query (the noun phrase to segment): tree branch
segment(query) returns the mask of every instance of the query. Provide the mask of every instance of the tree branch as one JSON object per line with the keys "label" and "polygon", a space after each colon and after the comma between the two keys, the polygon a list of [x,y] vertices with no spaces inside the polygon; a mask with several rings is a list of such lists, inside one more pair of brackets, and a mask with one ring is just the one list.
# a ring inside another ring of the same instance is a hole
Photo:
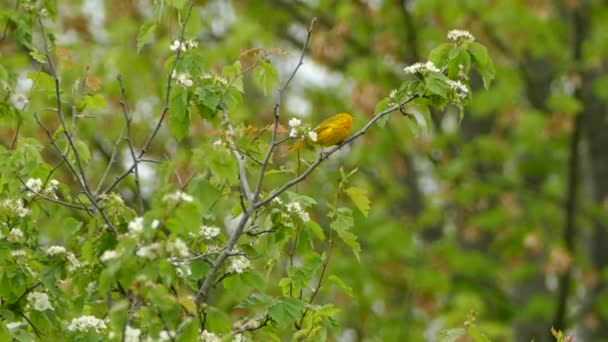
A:
{"label": "tree branch", "polygon": [[135,178],[135,194],[138,201],[140,214],[143,214],[144,210],[143,196],[142,196],[140,183],[139,170],[139,164],[140,160],[136,156],[132,141],[131,124],[132,118],[128,114],[126,103],[126,99],[125,90],[122,77],[120,74],[117,77],[119,84],[121,96],[120,103],[125,120],[126,130],[127,134],[125,139],[126,139],[132,159]]}
{"label": "tree branch", "polygon": [[[171,94],[173,76],[177,66],[181,53],[181,47],[177,51],[175,59],[167,78],[166,93],[164,106],[158,122],[142,148],[136,159],[141,160],[148,150],[152,142],[160,129],[165,118],[168,113],[169,109],[170,94]],[[136,166],[135,160],[134,163],[107,188],[102,193],[108,193],[133,171]],[[191,1],[186,17],[183,23],[179,39],[182,44],[184,40],[185,29],[190,18],[195,1]]]}

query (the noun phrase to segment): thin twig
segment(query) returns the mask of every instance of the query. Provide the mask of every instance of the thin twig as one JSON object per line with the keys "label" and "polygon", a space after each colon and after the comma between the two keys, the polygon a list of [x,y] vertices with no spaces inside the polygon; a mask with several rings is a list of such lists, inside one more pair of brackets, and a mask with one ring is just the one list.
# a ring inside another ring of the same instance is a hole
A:
{"label": "thin twig", "polygon": [[223,112],[223,120],[227,126],[228,132],[228,141],[233,154],[238,163],[239,175],[240,186],[242,195],[246,197],[249,202],[253,201],[253,195],[250,188],[249,183],[247,176],[246,169],[245,158],[241,154],[235,143],[233,138],[235,134],[234,129],[229,119],[226,107],[224,105],[220,105]]}
{"label": "thin twig", "polygon": [[53,198],[40,193],[28,187],[21,177],[17,176],[18,179],[22,184],[27,192],[32,192],[35,196],[32,198],[38,197],[42,198],[46,200],[66,207],[81,210],[89,211],[90,209],[86,207],[76,205]]}
{"label": "thin twig", "polygon": [[301,182],[321,164],[325,160],[344,146],[349,144],[364,134],[383,117],[393,112],[398,110],[401,106],[410,102],[417,98],[417,96],[412,96],[399,104],[392,106],[385,110],[377,114],[360,130],[348,138],[341,144],[333,147],[325,152],[320,152],[318,159],[305,170],[302,174],[288,182],[262,200],[256,202],[256,209],[262,207],[293,186]]}
{"label": "thin twig", "polygon": [[136,157],[135,151],[132,142],[131,124],[132,118],[128,114],[126,102],[126,96],[122,76],[118,74],[117,79],[119,83],[120,91],[121,95],[120,104],[126,124],[126,128],[127,132],[126,139],[132,159],[134,167],[135,183],[135,192],[137,200],[138,200],[140,213],[144,213],[144,208],[143,197],[141,191],[140,179],[139,174],[139,161]]}
{"label": "thin twig", "polygon": [[37,17],[41,32],[46,60],[54,80],[57,115],[60,121],[63,132],[74,155],[78,171],[73,167],[67,158],[67,154],[63,153],[56,143],[54,138],[42,123],[35,113],[34,115],[38,123],[45,131],[55,149],[60,153],[79,183],[83,191],[89,200],[102,217],[104,221],[112,231],[116,234],[116,231],[112,224],[90,191],[86,178],[80,155],[71,136],[68,132],[64,117],[62,112],[62,108],[60,82],[54,66],[50,57],[46,34],[40,16]]}
{"label": "thin twig", "polygon": [[265,175],[265,171],[273,152],[277,145],[277,135],[279,123],[282,98],[285,91],[288,87],[299,69],[303,64],[303,60],[310,41],[316,18],[313,18],[309,26],[306,39],[303,45],[298,62],[292,73],[290,75],[283,86],[279,89],[277,101],[274,110],[274,122],[271,141],[270,145],[261,166],[253,198],[257,201],[261,192],[263,182]]}
{"label": "thin twig", "polygon": [[[145,143],[137,157],[139,161],[147,152],[162,125],[165,118],[168,113],[169,109],[170,94],[171,94],[173,76],[182,51],[181,48],[177,50],[176,56],[169,73],[167,77],[166,93],[164,106],[160,118],[152,132]],[[133,171],[136,166],[134,162],[122,175],[118,176],[114,182],[107,188],[102,193],[107,193],[113,189],[117,185]],[[185,29],[190,18],[195,1],[191,1],[186,17],[183,23],[179,39],[183,44],[185,33]]]}
{"label": "thin twig", "polygon": [[99,194],[99,193],[104,182],[115,161],[117,151],[120,144],[123,140],[124,135],[126,132],[127,127],[124,125],[113,147],[108,164],[101,178],[95,191],[95,194]]}

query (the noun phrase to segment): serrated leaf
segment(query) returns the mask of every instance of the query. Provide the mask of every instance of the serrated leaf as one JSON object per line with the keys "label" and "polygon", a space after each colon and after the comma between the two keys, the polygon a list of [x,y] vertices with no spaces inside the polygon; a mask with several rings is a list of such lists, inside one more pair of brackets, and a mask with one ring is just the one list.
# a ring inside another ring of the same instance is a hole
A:
{"label": "serrated leaf", "polygon": [[36,49],[32,49],[29,53],[29,54],[33,59],[39,63],[44,64],[47,62],[45,54],[41,52]]}
{"label": "serrated leaf", "polygon": [[104,109],[106,106],[106,102],[104,96],[101,94],[96,94],[94,95],[86,95],[81,99],[77,102],[76,107],[79,112],[86,110],[93,110]]}
{"label": "serrated leaf", "polygon": [[242,69],[240,61],[238,61],[230,65],[225,66],[222,73],[224,78],[231,82],[232,87],[236,89],[242,93],[244,92],[242,75],[241,70]]}
{"label": "serrated leaf", "polygon": [[358,261],[360,261],[360,254],[361,248],[356,236],[350,230],[353,226],[354,223],[351,210],[347,208],[340,208],[336,211],[334,219],[330,225],[333,230],[337,232],[339,237],[343,240],[346,245],[350,247]]}
{"label": "serrated leaf", "polygon": [[143,47],[150,39],[153,35],[156,29],[156,24],[154,23],[144,23],[140,28],[140,29],[137,36],[136,49],[137,53],[139,53]]}
{"label": "serrated leaf", "polygon": [[[382,112],[390,107],[391,100],[388,98],[384,98],[377,103],[374,111],[376,115],[377,114],[381,112]],[[387,121],[388,121],[389,115],[384,116],[378,120],[377,124],[380,128],[385,126]]]}
{"label": "serrated leaf", "polygon": [[187,133],[190,125],[190,117],[189,112],[187,109],[187,91],[181,88],[176,88],[170,100],[169,113],[169,127],[172,133],[178,141],[181,141]]}
{"label": "serrated leaf", "polygon": [[469,43],[468,50],[472,58],[473,65],[477,68],[482,78],[486,90],[495,76],[495,68],[493,62],[489,56],[488,52],[485,46],[475,42]]}
{"label": "serrated leaf", "polygon": [[368,197],[368,193],[366,189],[359,188],[355,187],[351,187],[345,190],[345,191],[352,201],[365,217],[367,217],[371,206]]}
{"label": "serrated leaf", "polygon": [[434,63],[433,64],[439,68],[446,64],[449,57],[449,54],[452,49],[453,45],[447,43],[443,43],[434,48],[429,54],[428,60]]}
{"label": "serrated leaf", "polygon": [[281,300],[275,302],[268,307],[268,313],[276,323],[279,328],[283,328],[289,325],[299,319],[305,306],[305,302],[296,298],[288,297]]}
{"label": "serrated leaf", "polygon": [[325,239],[325,235],[323,230],[321,226],[317,223],[314,221],[310,220],[306,222],[307,227],[312,231],[314,235],[322,241],[326,240]]}
{"label": "serrated leaf", "polygon": [[432,94],[437,95],[443,98],[447,98],[449,89],[445,81],[445,76],[441,75],[437,73],[433,73],[425,78],[426,90],[427,92]]}
{"label": "serrated leaf", "polygon": [[236,306],[238,308],[246,308],[259,307],[266,306],[272,303],[272,298],[264,294],[260,293],[253,293],[246,298],[244,302],[241,303]]}
{"label": "serrated leaf", "polygon": [[354,294],[352,288],[345,283],[342,279],[335,275],[330,275],[328,278],[328,282],[337,286],[346,294],[350,297],[354,299]]}
{"label": "serrated leaf", "polygon": [[268,61],[264,61],[254,72],[254,78],[261,87],[263,89],[264,95],[268,95],[273,88],[275,87],[279,80],[278,73],[272,64]]}
{"label": "serrated leaf", "polygon": [[301,267],[290,267],[288,271],[289,276],[293,285],[299,290],[300,289],[306,288],[311,279],[313,275],[319,268],[323,264],[323,259],[320,255],[316,254],[310,254],[305,256],[303,264]]}

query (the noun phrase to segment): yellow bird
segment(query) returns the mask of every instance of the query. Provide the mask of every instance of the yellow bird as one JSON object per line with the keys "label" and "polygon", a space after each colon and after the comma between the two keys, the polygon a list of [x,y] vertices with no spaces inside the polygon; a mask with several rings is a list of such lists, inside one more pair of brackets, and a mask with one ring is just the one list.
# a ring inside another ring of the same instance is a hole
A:
{"label": "yellow bird", "polygon": [[[339,113],[328,118],[323,121],[316,127],[312,130],[317,134],[317,141],[310,141],[314,144],[326,147],[340,144],[350,135],[352,127],[352,116],[347,113]],[[290,148],[290,151],[297,151],[306,145],[305,140],[300,140],[295,145]]]}

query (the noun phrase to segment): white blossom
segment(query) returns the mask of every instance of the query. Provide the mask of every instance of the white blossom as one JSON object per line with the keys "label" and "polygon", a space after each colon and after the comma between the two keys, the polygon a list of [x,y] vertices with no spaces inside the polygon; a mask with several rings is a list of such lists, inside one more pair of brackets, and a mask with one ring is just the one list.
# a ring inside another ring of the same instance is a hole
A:
{"label": "white blossom", "polygon": [[[42,189],[43,185],[43,183],[41,179],[37,178],[29,178],[26,182],[25,184],[26,188],[36,193],[40,193]],[[28,193],[28,196],[33,196],[34,194],[32,193]]]}
{"label": "white blossom", "polygon": [[86,288],[85,291],[90,295],[91,295],[96,291],[97,285],[95,281],[92,281],[88,283]]}
{"label": "white blossom", "polygon": [[183,50],[181,51],[186,51],[186,44],[182,44],[179,40],[174,40],[170,46],[171,47],[169,47],[171,51],[176,51],[179,49]]}
{"label": "white blossom", "polygon": [[199,43],[196,41],[192,39],[188,39],[185,43],[184,46],[185,44],[186,49],[193,49],[197,47],[198,47]]}
{"label": "white blossom", "polygon": [[11,251],[11,256],[15,258],[25,257],[27,253],[26,254],[26,250],[22,249],[17,249],[19,250],[15,250]]}
{"label": "white blossom", "polygon": [[0,205],[0,207],[4,208],[12,212],[16,215],[23,218],[24,217],[30,214],[30,209],[24,207],[24,204],[22,199],[5,199]]}
{"label": "white blossom", "polygon": [[220,342],[221,340],[221,338],[215,334],[207,331],[208,330],[204,330],[200,335],[199,337],[199,341],[202,342]]}
{"label": "white blossom", "polygon": [[106,329],[107,327],[104,321],[93,316],[87,315],[77,318],[73,319],[68,327],[68,331],[90,332],[92,330],[99,333],[101,329]]}
{"label": "white blossom", "polygon": [[36,311],[55,310],[52,306],[46,293],[36,291],[32,291],[26,296],[30,306]]}
{"label": "white blossom", "polygon": [[456,95],[461,98],[465,98],[468,96],[469,90],[466,86],[466,85],[461,82],[457,80],[458,81],[449,80],[449,78],[446,82],[448,86],[452,89],[456,91]]}
{"label": "white blossom", "polygon": [[15,329],[22,327],[26,325],[24,322],[9,322],[11,323],[6,323],[6,328],[10,330]]}
{"label": "white blossom", "polygon": [[106,262],[117,258],[121,255],[118,251],[114,250],[107,250],[100,256],[100,260],[103,262]]}
{"label": "white blossom", "polygon": [[299,216],[302,221],[306,222],[310,220],[310,216],[309,215],[302,207],[300,203],[296,202],[292,202],[292,203],[287,204],[286,208],[289,213],[295,214]]}
{"label": "white blossom", "polygon": [[9,232],[8,239],[10,241],[17,242],[21,241],[24,237],[24,235],[20,228],[14,228]]}
{"label": "white blossom", "polygon": [[419,63],[421,62],[416,63],[404,68],[404,71],[409,74],[423,73],[428,72],[440,72],[440,70],[430,61],[425,62],[427,63]]}
{"label": "white blossom", "polygon": [[228,269],[232,272],[241,273],[246,269],[250,267],[251,265],[250,261],[245,257],[243,256],[238,256],[231,258],[231,264]]}
{"label": "white blossom", "polygon": [[244,342],[248,341],[248,340],[245,336],[240,333],[237,333],[234,337],[232,342]]}
{"label": "white blossom", "polygon": [[159,334],[159,342],[169,341],[173,339],[175,336],[175,332],[173,331],[162,330]]}
{"label": "white blossom", "polygon": [[200,234],[206,239],[211,239],[219,235],[220,233],[220,228],[214,226],[210,226],[202,225],[200,229]]}
{"label": "white blossom", "polygon": [[177,84],[184,87],[191,87],[193,84],[193,82],[189,73],[179,73],[173,77],[175,78]]}
{"label": "white blossom", "polygon": [[171,262],[175,268],[176,274],[181,278],[185,278],[193,274],[190,267],[188,263],[186,262]]}
{"label": "white blossom", "polygon": [[163,198],[163,201],[170,202],[184,201],[185,202],[193,202],[194,198],[192,196],[185,193],[181,191],[177,191],[174,193],[165,195]]}
{"label": "white blossom", "polygon": [[188,247],[184,241],[176,237],[175,241],[167,243],[167,244],[166,248],[168,252],[184,258],[190,256]]}
{"label": "white blossom", "polygon": [[292,128],[290,131],[289,137],[294,138],[298,137],[299,133],[298,135],[298,130],[296,128]]}
{"label": "white blossom", "polygon": [[289,120],[288,125],[291,127],[297,127],[301,125],[301,120],[297,118],[293,118]]}
{"label": "white blossom", "polygon": [[153,259],[159,256],[159,255],[162,251],[162,245],[157,242],[151,243],[153,244],[143,246],[137,250],[136,255],[137,256],[150,259]]}
{"label": "white blossom", "polygon": [[78,259],[76,257],[74,253],[70,252],[68,252],[66,256],[70,264],[68,265],[67,270],[71,272],[81,267],[82,265]]}
{"label": "white blossom", "polygon": [[160,221],[158,219],[154,219],[151,224],[151,228],[153,229],[157,229],[160,225]]}
{"label": "white blossom", "polygon": [[308,132],[308,136],[311,141],[316,142],[318,138],[318,136],[316,132],[311,130],[311,131]]}
{"label": "white blossom", "polygon": [[18,110],[20,110],[20,111],[25,109],[29,103],[29,101],[26,95],[21,93],[12,93],[10,97],[10,101],[13,106]]}
{"label": "white blossom", "polygon": [[51,246],[46,249],[46,254],[49,256],[54,256],[68,253],[65,247],[61,246],[53,245],[55,246]]}
{"label": "white blossom", "polygon": [[136,235],[142,232],[143,232],[144,224],[144,218],[142,217],[137,217],[128,223],[128,229],[131,234]]}
{"label": "white blossom", "polygon": [[475,37],[469,32],[465,30],[463,30],[455,29],[448,32],[447,36],[448,40],[455,41],[465,40],[470,41],[475,41]]}
{"label": "white blossom", "polygon": [[141,334],[141,330],[136,328],[132,328],[131,326],[127,325],[124,334],[124,341],[127,342],[139,342],[140,340]]}

